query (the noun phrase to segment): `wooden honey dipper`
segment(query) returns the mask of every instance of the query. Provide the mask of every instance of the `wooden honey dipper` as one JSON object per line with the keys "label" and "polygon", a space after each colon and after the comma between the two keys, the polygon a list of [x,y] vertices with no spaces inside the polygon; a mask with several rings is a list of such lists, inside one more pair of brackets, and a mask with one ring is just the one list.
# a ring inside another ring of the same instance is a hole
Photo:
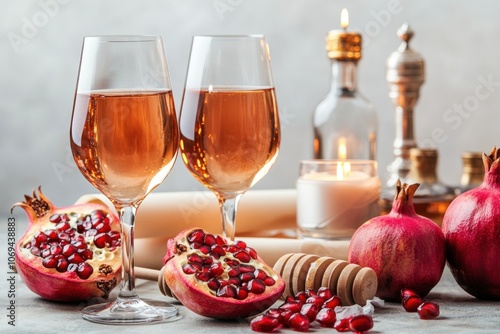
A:
{"label": "wooden honey dipper", "polygon": [[333,293],[339,296],[344,306],[356,304],[365,305],[367,300],[372,299],[375,295],[377,288],[377,277],[375,271],[369,267],[364,267],[341,260],[336,260],[330,257],[322,257],[313,254],[297,253],[290,253],[282,256],[275,264],[273,268],[285,281],[286,285],[283,296],[294,295],[299,292],[311,289],[316,290],[321,287],[327,287],[331,289]]}
{"label": "wooden honey dipper", "polygon": [[169,297],[175,298],[170,289],[166,283],[164,279],[164,275],[165,265],[159,270],[140,267],[135,266],[134,270],[136,278],[149,280],[158,282],[159,289],[162,294]]}

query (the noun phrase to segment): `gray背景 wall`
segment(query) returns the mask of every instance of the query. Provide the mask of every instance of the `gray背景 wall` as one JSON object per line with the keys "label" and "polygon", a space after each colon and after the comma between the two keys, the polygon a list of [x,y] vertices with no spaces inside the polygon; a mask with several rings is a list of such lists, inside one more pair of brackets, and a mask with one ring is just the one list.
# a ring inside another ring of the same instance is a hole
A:
{"label": "gray\u80cc\u666f wall", "polygon": [[[500,76],[498,62],[500,58],[500,19],[500,1],[443,0],[439,1],[381,0],[188,0],[184,1],[166,0],[85,0],[25,0],[21,1],[2,1],[0,16],[0,114],[0,216],[8,215],[11,204],[40,184],[57,205],[69,205],[83,194],[96,191],[83,177],[75,166],[69,148],[69,126],[80,53],[83,36],[110,34],[155,34],[163,36],[177,108],[179,112],[191,40],[196,34],[266,34],[270,46],[272,64],[282,123],[282,143],[279,157],[268,175],[256,185],[255,189],[294,188],[300,159],[312,158],[312,138],[311,117],[314,107],[329,90],[330,66],[324,50],[324,38],[327,30],[338,29],[341,8],[349,9],[351,23],[349,29],[360,31],[364,38],[363,57],[359,65],[359,86],[362,93],[375,104],[379,119],[378,156],[380,175],[385,178],[385,168],[392,160],[392,144],[394,137],[394,107],[388,97],[385,61],[400,43],[395,31],[406,21],[416,31],[411,46],[426,59],[426,81],[421,90],[421,96],[415,110],[415,129],[418,145],[436,147],[439,151],[439,178],[451,185],[458,184],[461,171],[460,154],[464,151],[488,151],[500,142],[500,135],[497,129],[500,123]],[[173,171],[155,191],[186,191],[204,189],[193,178],[178,159]]]}

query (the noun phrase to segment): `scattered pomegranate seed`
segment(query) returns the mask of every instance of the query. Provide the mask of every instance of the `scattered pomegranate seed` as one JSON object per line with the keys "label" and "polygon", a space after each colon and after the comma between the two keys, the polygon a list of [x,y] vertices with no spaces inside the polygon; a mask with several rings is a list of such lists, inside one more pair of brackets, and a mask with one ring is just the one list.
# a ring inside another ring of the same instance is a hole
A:
{"label": "scattered pomegranate seed", "polygon": [[279,306],[279,309],[285,310],[289,310],[295,313],[299,312],[303,304],[301,302],[295,301],[293,302],[286,302],[283,304]]}
{"label": "scattered pomegranate seed", "polygon": [[433,302],[424,302],[418,307],[417,312],[420,318],[426,320],[434,319],[438,317],[440,313],[438,304]]}
{"label": "scattered pomegranate seed", "polygon": [[335,309],[336,306],[342,306],[342,303],[340,297],[335,295],[336,296],[332,296],[330,299],[326,300],[322,306],[322,308],[330,308]]}
{"label": "scattered pomegranate seed", "polygon": [[333,293],[332,290],[326,287],[321,287],[316,291],[317,295],[325,300],[327,300],[333,297]]}
{"label": "scattered pomegranate seed", "polygon": [[336,321],[336,312],[331,308],[322,308],[318,313],[316,316],[315,320],[323,327],[333,327]]}
{"label": "scattered pomegranate seed", "polygon": [[417,293],[412,290],[403,288],[401,291],[401,300],[402,300],[407,297],[414,296],[420,296]]}
{"label": "scattered pomegranate seed", "polygon": [[258,332],[272,332],[280,326],[280,324],[277,318],[267,315],[259,315],[251,321],[251,329]]}
{"label": "scattered pomegranate seed", "polygon": [[301,313],[307,316],[310,322],[312,322],[316,319],[316,315],[317,315],[320,309],[319,308],[316,304],[311,304],[305,303],[307,304],[302,305],[300,312]]}
{"label": "scattered pomegranate seed", "polygon": [[308,317],[303,314],[299,313],[294,313],[290,318],[288,322],[290,328],[296,331],[298,331],[305,332],[309,330],[310,324]]}
{"label": "scattered pomegranate seed", "polygon": [[371,316],[363,314],[359,314],[361,315],[356,315],[352,317],[350,317],[349,322],[349,327],[352,331],[361,333],[365,332],[369,330],[373,327],[373,320]]}
{"label": "scattered pomegranate seed", "polygon": [[306,303],[312,303],[317,305],[319,309],[324,303],[325,301],[326,300],[321,297],[317,295],[316,295],[309,297],[306,301]]}
{"label": "scattered pomegranate seed", "polygon": [[408,296],[403,299],[402,304],[404,308],[407,312],[417,312],[417,308],[425,301],[422,298],[416,295],[412,296]]}
{"label": "scattered pomegranate seed", "polygon": [[349,322],[351,318],[352,317],[348,317],[341,319],[335,323],[334,327],[337,331],[342,332],[346,332],[351,330],[349,326]]}

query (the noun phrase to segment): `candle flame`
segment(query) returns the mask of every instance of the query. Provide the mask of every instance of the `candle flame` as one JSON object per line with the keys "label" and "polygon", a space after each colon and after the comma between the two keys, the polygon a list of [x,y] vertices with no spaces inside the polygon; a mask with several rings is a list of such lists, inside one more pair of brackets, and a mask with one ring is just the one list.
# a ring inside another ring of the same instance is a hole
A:
{"label": "candle flame", "polygon": [[338,141],[338,157],[340,160],[344,160],[347,158],[346,145],[346,138],[344,137],[340,137]]}
{"label": "candle flame", "polygon": [[343,8],[341,12],[341,25],[342,29],[346,30],[349,24],[349,17],[348,12],[346,8]]}

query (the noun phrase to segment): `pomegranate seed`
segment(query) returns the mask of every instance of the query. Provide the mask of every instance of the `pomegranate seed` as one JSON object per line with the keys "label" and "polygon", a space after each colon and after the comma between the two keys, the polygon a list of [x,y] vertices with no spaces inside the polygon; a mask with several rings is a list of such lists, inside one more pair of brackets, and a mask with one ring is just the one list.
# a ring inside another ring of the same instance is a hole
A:
{"label": "pomegranate seed", "polygon": [[79,221],[77,223],[77,229],[78,233],[83,233],[85,230],[83,224],[83,222]]}
{"label": "pomegranate seed", "polygon": [[230,297],[234,298],[237,294],[236,288],[232,285],[227,285],[219,288],[216,293],[217,297]]}
{"label": "pomegranate seed", "polygon": [[41,251],[40,248],[39,248],[35,246],[33,246],[30,250],[31,254],[35,256],[40,256]]}
{"label": "pomegranate seed", "polygon": [[300,301],[302,303],[306,303],[306,300],[309,298],[305,291],[301,291],[295,294],[295,299]]}
{"label": "pomegranate seed", "polygon": [[333,291],[326,287],[320,287],[317,291],[317,295],[325,300],[327,300],[333,297]]}
{"label": "pomegranate seed", "polygon": [[92,250],[87,248],[80,251],[79,254],[86,260],[91,260],[93,257],[93,252]]}
{"label": "pomegranate seed", "polygon": [[204,263],[204,258],[203,258],[199,255],[195,253],[191,253],[193,254],[188,255],[187,259],[189,263],[195,262],[200,263]]}
{"label": "pomegranate seed", "polygon": [[283,311],[276,308],[270,308],[272,309],[268,309],[265,314],[271,317],[276,318],[278,319],[282,312]]}
{"label": "pomegranate seed", "polygon": [[78,253],[74,253],[68,257],[68,261],[71,263],[79,264],[85,261],[83,257]]}
{"label": "pomegranate seed", "polygon": [[195,276],[199,281],[206,282],[211,278],[209,273],[207,272],[197,272],[195,275]]}
{"label": "pomegranate seed", "polygon": [[239,276],[241,272],[239,268],[240,267],[235,267],[231,268],[228,272],[228,276],[231,277]]}
{"label": "pomegranate seed", "polygon": [[187,239],[189,243],[197,243],[202,244],[205,236],[204,230],[198,229],[193,231],[192,231],[188,237],[187,238]]}
{"label": "pomegranate seed", "polygon": [[211,254],[217,254],[219,257],[222,256],[226,255],[226,253],[225,251],[220,245],[216,244],[211,247]]}
{"label": "pomegranate seed", "polygon": [[417,293],[412,290],[408,289],[402,289],[401,292],[401,299],[402,301],[405,297],[416,296],[420,296]]}
{"label": "pomegranate seed", "polygon": [[70,242],[72,243],[70,244],[74,246],[78,249],[83,249],[87,248],[87,244],[85,242],[79,241]]}
{"label": "pomegranate seed", "polygon": [[198,250],[202,252],[202,253],[206,255],[210,253],[211,249],[210,246],[206,245],[203,245],[199,247]]}
{"label": "pomegranate seed", "polygon": [[292,315],[296,313],[291,310],[287,309],[284,310],[283,309],[278,319],[280,323],[280,324],[285,325],[283,326],[289,327],[289,320]]}
{"label": "pomegranate seed", "polygon": [[56,267],[58,260],[54,258],[56,257],[51,256],[45,257],[42,261],[42,265],[47,268],[56,268]]}
{"label": "pomegranate seed", "polygon": [[253,259],[257,259],[258,255],[257,257],[257,252],[255,251],[256,250],[250,247],[246,247],[245,250],[250,256]]}
{"label": "pomegranate seed", "polygon": [[182,266],[183,273],[190,275],[197,273],[199,269],[197,269],[192,263],[188,263]]}
{"label": "pomegranate seed", "polygon": [[299,300],[296,300],[295,298],[291,296],[287,296],[285,299],[285,302],[288,303],[292,303],[301,302],[299,303],[303,304],[305,303]]}
{"label": "pomegranate seed", "polygon": [[120,232],[116,231],[110,231],[109,230],[108,235],[113,241],[120,240],[121,237]]}
{"label": "pomegranate seed", "polygon": [[247,245],[244,241],[238,240],[236,241],[232,244],[242,250],[244,250],[247,246]]}
{"label": "pomegranate seed", "polygon": [[43,232],[39,232],[34,236],[35,242],[35,246],[39,246],[41,243],[46,242],[48,238],[47,237]]}
{"label": "pomegranate seed", "polygon": [[216,239],[214,235],[210,234],[206,234],[204,238],[203,242],[205,245],[212,246],[216,244]]}
{"label": "pomegranate seed", "polygon": [[242,273],[240,276],[241,281],[246,282],[247,282],[255,278],[254,274],[252,273]]}
{"label": "pomegranate seed", "polygon": [[62,254],[66,257],[68,257],[73,254],[77,252],[78,248],[75,245],[71,244],[67,244],[63,246],[62,250]]}
{"label": "pomegranate seed", "polygon": [[357,315],[350,317],[349,322],[349,327],[352,331],[357,332],[365,332],[369,330],[373,327],[373,322],[372,317],[364,314],[359,314],[361,315]]}
{"label": "pomegranate seed", "polygon": [[254,272],[255,268],[253,266],[246,264],[241,264],[239,267],[239,268],[242,274],[243,273],[250,272]]}
{"label": "pomegranate seed", "polygon": [[332,297],[324,302],[324,304],[320,307],[324,308],[328,308],[335,309],[336,306],[342,306],[342,303],[340,297],[335,295],[335,296]]}
{"label": "pomegranate seed", "polygon": [[290,318],[288,322],[290,328],[296,331],[298,331],[305,332],[309,330],[310,324],[308,317],[303,314],[299,313],[294,313]]}
{"label": "pomegranate seed", "polygon": [[41,257],[44,258],[45,258],[51,255],[51,251],[49,247],[48,247],[44,249],[43,249],[41,253]]}
{"label": "pomegranate seed", "polygon": [[317,294],[315,290],[311,289],[305,291],[307,296],[309,297],[316,296],[317,296]]}
{"label": "pomegranate seed", "polygon": [[321,308],[325,301],[322,297],[315,295],[317,296],[312,296],[307,299],[306,302],[306,303],[310,303],[315,304],[319,307],[317,308]]}
{"label": "pomegranate seed", "polygon": [[53,229],[49,229],[44,232],[48,239],[48,241],[58,241],[58,235],[57,231]]}
{"label": "pomegranate seed", "polygon": [[258,332],[272,332],[280,326],[278,319],[272,317],[268,315],[260,315],[256,317],[251,321],[251,329]]}
{"label": "pomegranate seed", "polygon": [[45,243],[41,243],[39,247],[41,249],[39,250],[44,250],[50,247],[50,245],[48,243],[44,242]]}
{"label": "pomegranate seed", "polygon": [[295,313],[299,312],[303,304],[297,301],[293,301],[295,302],[286,302],[278,307],[279,309],[284,310],[289,310]]}
{"label": "pomegranate seed", "polygon": [[309,304],[305,303],[307,304],[302,305],[300,312],[301,313],[307,316],[310,322],[312,322],[316,319],[316,315],[317,315],[319,311],[319,307],[315,304]]}
{"label": "pomegranate seed", "polygon": [[417,312],[421,320],[422,319],[427,320],[434,319],[438,317],[440,313],[438,304],[433,302],[424,302],[418,307]]}
{"label": "pomegranate seed", "polygon": [[59,272],[66,272],[69,264],[68,260],[64,258],[60,258],[62,259],[59,259],[56,266],[56,270]]}
{"label": "pomegranate seed", "polygon": [[241,279],[239,277],[235,276],[233,277],[231,277],[226,281],[230,284],[232,284],[236,286],[240,286],[241,284]]}
{"label": "pomegranate seed", "polygon": [[267,273],[264,270],[260,269],[255,269],[255,271],[253,273],[254,277],[263,280],[267,277],[268,277]]}
{"label": "pomegranate seed", "polygon": [[59,223],[61,220],[61,216],[58,214],[54,214],[49,217],[49,221],[53,223]]}
{"label": "pomegranate seed", "polygon": [[92,228],[87,230],[83,233],[85,237],[93,237],[97,235],[98,233],[96,229],[95,229]]}
{"label": "pomegranate seed", "polygon": [[213,277],[215,278],[211,278],[207,283],[208,288],[214,291],[217,291],[220,286],[220,284],[217,278]]}
{"label": "pomegranate seed", "polygon": [[249,281],[247,287],[248,291],[253,293],[256,294],[261,294],[265,291],[266,287],[265,283],[262,280],[258,279],[254,279]]}
{"label": "pomegranate seed", "polygon": [[404,308],[407,312],[417,312],[417,308],[425,301],[422,298],[416,295],[412,296],[408,296],[404,298],[402,304]]}
{"label": "pomegranate seed", "polygon": [[89,264],[85,262],[80,264],[79,264],[76,273],[77,271],[77,275],[82,279],[86,279],[90,277],[92,275],[93,271],[93,267]]}
{"label": "pomegranate seed", "polygon": [[227,245],[227,243],[220,235],[216,235],[216,243],[221,246],[226,245]]}
{"label": "pomegranate seed", "polygon": [[342,319],[341,319],[335,323],[334,327],[337,331],[342,332],[350,331],[349,322],[352,317],[347,317]]}
{"label": "pomegranate seed", "polygon": [[242,250],[235,253],[234,252],[234,257],[238,259],[240,261],[244,263],[247,263],[251,261],[251,257],[250,256],[246,251]]}
{"label": "pomegranate seed", "polygon": [[104,212],[100,210],[95,210],[90,213],[90,216],[92,219],[97,218],[101,219],[105,217]]}
{"label": "pomegranate seed", "polygon": [[60,242],[64,242],[67,243],[71,241],[71,238],[69,234],[64,232],[62,232],[58,234],[58,239],[59,237]]}
{"label": "pomegranate seed", "polygon": [[236,299],[242,300],[246,299],[248,295],[248,291],[244,288],[242,287],[238,287],[236,290]]}
{"label": "pomegranate seed", "polygon": [[59,231],[65,231],[71,228],[70,224],[67,222],[61,222],[56,225],[56,230]]}
{"label": "pomegranate seed", "polygon": [[88,229],[92,229],[92,222],[90,221],[84,221],[82,224],[85,231],[90,230]]}
{"label": "pomegranate seed", "polygon": [[111,231],[111,226],[109,224],[105,224],[101,222],[96,226],[95,227],[98,233],[106,233]]}
{"label": "pomegranate seed", "polygon": [[50,253],[53,255],[57,255],[62,253],[62,248],[58,245],[54,245],[50,247]]}
{"label": "pomegranate seed", "polygon": [[[106,233],[101,233],[94,236],[94,244],[96,247],[101,249],[106,247],[107,244],[110,245],[111,241],[109,237]],[[94,230],[94,231],[98,232],[95,230]]]}
{"label": "pomegranate seed", "polygon": [[214,261],[213,257],[206,257],[202,259],[202,263],[205,265],[212,265]]}
{"label": "pomegranate seed", "polygon": [[212,276],[219,276],[223,274],[224,272],[224,268],[223,268],[221,263],[219,262],[212,264],[209,268],[209,272],[210,272]]}
{"label": "pomegranate seed", "polygon": [[235,253],[241,250],[240,248],[234,245],[230,245],[229,247],[228,245],[227,251],[231,253]]}
{"label": "pomegranate seed", "polygon": [[[235,260],[227,258],[224,259],[224,260],[229,266],[233,267],[237,267],[239,268],[239,262]],[[239,270],[241,269],[237,269]]]}
{"label": "pomegranate seed", "polygon": [[333,309],[329,308],[322,308],[317,314],[315,320],[323,327],[333,327],[336,321],[336,313]]}

